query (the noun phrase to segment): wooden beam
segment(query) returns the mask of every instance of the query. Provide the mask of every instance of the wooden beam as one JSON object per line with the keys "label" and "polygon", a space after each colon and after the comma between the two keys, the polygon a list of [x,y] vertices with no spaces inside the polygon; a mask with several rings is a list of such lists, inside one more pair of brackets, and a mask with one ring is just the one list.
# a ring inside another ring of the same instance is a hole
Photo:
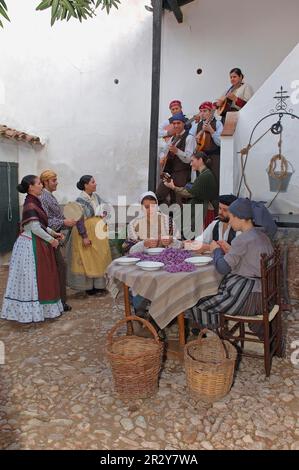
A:
{"label": "wooden beam", "polygon": [[170,8],[173,12],[179,24],[183,22],[183,14],[181,9],[179,5],[177,0],[167,0],[167,2]]}
{"label": "wooden beam", "polygon": [[157,164],[158,142],[159,109],[160,89],[160,73],[161,51],[161,41],[162,19],[162,0],[152,0],[153,12],[153,25],[152,48],[152,73],[151,96],[151,107],[150,130],[149,157],[148,188],[149,190],[156,191],[157,181]]}

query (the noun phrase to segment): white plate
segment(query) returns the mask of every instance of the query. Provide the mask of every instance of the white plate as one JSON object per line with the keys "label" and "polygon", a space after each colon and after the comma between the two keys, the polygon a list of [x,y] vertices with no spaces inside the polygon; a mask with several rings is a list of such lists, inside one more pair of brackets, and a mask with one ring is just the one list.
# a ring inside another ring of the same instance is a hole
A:
{"label": "white plate", "polygon": [[131,265],[136,264],[139,260],[140,262],[140,258],[130,257],[121,257],[116,260],[117,264],[123,265],[128,266],[126,265]]}
{"label": "white plate", "polygon": [[198,257],[193,257],[185,259],[185,262],[188,262],[197,266],[201,266],[209,264],[213,259],[212,257],[204,256],[196,256]]}
{"label": "white plate", "polygon": [[154,248],[147,248],[146,250],[147,254],[155,255],[157,254],[161,254],[164,250],[165,249],[161,247],[158,247]]}
{"label": "white plate", "polygon": [[140,267],[142,269],[147,271],[151,271],[158,270],[164,266],[164,263],[151,261],[141,261],[136,264],[136,266]]}

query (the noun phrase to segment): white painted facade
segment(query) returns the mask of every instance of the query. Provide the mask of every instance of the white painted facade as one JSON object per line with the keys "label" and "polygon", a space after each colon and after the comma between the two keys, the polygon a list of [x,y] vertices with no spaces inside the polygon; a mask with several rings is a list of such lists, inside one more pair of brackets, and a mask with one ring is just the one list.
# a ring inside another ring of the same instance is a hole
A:
{"label": "white painted facade", "polygon": [[[49,24],[49,12],[35,12],[36,0],[9,3],[11,23],[5,23],[5,29],[0,31],[0,82],[2,86],[0,105],[0,122],[42,138],[46,145],[42,148],[0,140],[0,161],[19,161],[20,177],[28,173],[38,173],[47,168],[54,168],[59,175],[60,187],[56,194],[61,204],[74,199],[78,193],[75,183],[82,174],[92,173],[99,183],[98,192],[111,203],[117,203],[117,195],[127,194],[128,203],[134,202],[147,187],[151,86],[152,15],[143,7],[150,2],[146,0],[124,0],[118,11],[112,11],[109,16],[99,10],[97,18],[81,23],[73,22],[56,24],[52,29]],[[229,86],[228,71],[235,65],[245,70],[248,81],[256,91],[287,55],[298,41],[299,1],[286,0],[283,5],[277,0],[253,0],[249,3],[230,0],[215,3],[208,0],[196,0],[182,8],[184,15],[184,24],[178,24],[171,12],[164,12],[162,38],[160,120],[168,117],[168,102],[175,97],[183,100],[185,114],[193,115],[202,100],[216,98]],[[201,76],[195,73],[199,67],[203,69]]]}
{"label": "white painted facade", "polygon": [[[253,128],[260,119],[268,114],[275,106],[275,101],[272,97],[281,86],[289,92],[290,99],[286,102],[294,114],[299,115],[299,43],[260,88],[246,106],[241,110],[234,138],[233,178],[226,180],[226,185],[234,186],[229,189],[237,190],[241,172],[239,151],[247,145]],[[282,154],[289,162],[289,173],[293,172],[292,165],[295,171],[292,175],[286,192],[281,192],[270,207],[273,213],[287,214],[288,212],[299,213],[299,156],[297,138],[299,131],[299,119],[293,119],[285,117],[281,121],[283,126],[282,143]],[[278,137],[269,132],[250,150],[246,171],[246,181],[253,194],[254,199],[270,202],[276,193],[270,191],[267,170],[271,158],[278,153]],[[278,120],[278,115],[265,120],[258,126],[253,136],[253,143]],[[222,160],[223,166],[232,161],[231,154],[226,153],[223,147]],[[241,194],[248,197],[248,192],[243,184]]]}
{"label": "white painted facade", "polygon": [[[99,9],[97,18],[81,23],[74,21],[60,22],[50,28],[50,11],[36,12],[37,0],[9,2],[9,12],[11,20],[0,33],[0,80],[5,89],[5,100],[0,101],[0,122],[14,128],[41,137],[46,146],[39,149],[26,144],[8,143],[2,139],[0,146],[0,161],[19,161],[20,177],[30,173],[40,173],[42,169],[53,168],[59,173],[60,185],[57,196],[61,203],[74,199],[78,193],[76,183],[82,174],[93,174],[98,182],[98,191],[103,198],[113,203],[117,202],[117,195],[127,194],[130,202],[134,202],[141,192],[147,189],[147,176],[150,114],[152,22],[152,14],[145,9],[146,0],[127,0],[116,10],[111,11],[109,15]],[[118,84],[114,83],[115,78],[119,80]]]}

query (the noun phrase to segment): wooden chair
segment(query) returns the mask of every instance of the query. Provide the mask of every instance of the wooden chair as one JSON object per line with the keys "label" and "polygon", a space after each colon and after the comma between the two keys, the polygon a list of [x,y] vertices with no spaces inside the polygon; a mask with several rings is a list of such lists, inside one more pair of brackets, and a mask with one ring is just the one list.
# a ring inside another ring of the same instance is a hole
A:
{"label": "wooden chair", "polygon": [[[220,337],[228,340],[238,348],[241,354],[253,357],[263,357],[264,361],[266,376],[270,376],[272,360],[273,355],[282,356],[282,331],[281,308],[280,285],[280,249],[276,247],[271,255],[261,254],[261,273],[262,295],[262,314],[255,316],[234,316],[227,314],[220,314]],[[257,354],[244,352],[244,342],[246,341],[258,343],[262,343],[264,352],[263,356]],[[257,338],[255,333],[245,330],[245,325],[249,323],[255,323],[256,325],[263,326],[264,330],[263,339]],[[233,321],[234,325],[228,324]]]}

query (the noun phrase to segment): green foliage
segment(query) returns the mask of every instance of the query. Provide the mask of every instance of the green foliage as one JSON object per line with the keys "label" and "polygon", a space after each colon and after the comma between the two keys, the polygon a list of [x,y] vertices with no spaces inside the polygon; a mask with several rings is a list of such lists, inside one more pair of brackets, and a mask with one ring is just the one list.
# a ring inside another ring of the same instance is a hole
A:
{"label": "green foliage", "polygon": [[[42,0],[36,8],[36,10],[40,11],[48,9],[51,9],[51,25],[53,26],[56,21],[60,20],[64,20],[68,21],[72,18],[80,21],[88,19],[90,17],[96,16],[96,9],[100,7],[109,14],[110,11],[114,6],[117,10],[121,0]],[[4,27],[1,18],[5,18],[8,22],[10,20],[7,13],[7,6],[4,0],[0,0],[0,27]]]}
{"label": "green foliage", "polygon": [[7,6],[4,0],[0,0],[0,27],[4,28],[3,27],[3,24],[1,20],[1,17],[6,19],[7,21],[11,21],[10,20],[7,14]]}

